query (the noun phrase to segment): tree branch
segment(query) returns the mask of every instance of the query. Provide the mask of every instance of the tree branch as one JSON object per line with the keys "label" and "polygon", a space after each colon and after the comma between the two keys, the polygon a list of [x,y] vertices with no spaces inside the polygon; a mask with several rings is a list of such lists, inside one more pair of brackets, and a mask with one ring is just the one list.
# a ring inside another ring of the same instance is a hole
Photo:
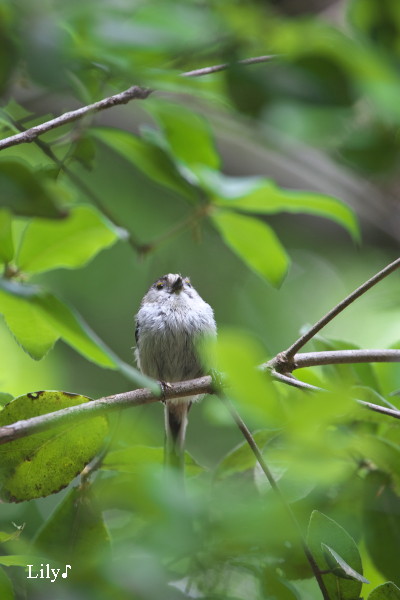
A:
{"label": "tree branch", "polygon": [[[329,391],[299,380],[292,376],[280,373],[272,369],[270,372],[272,378],[277,380],[290,386],[295,387],[304,391],[323,392]],[[358,399],[354,399],[357,403],[365,408],[378,413],[395,418],[400,420],[400,410],[375,404]]]}
{"label": "tree branch", "polygon": [[[292,371],[298,368],[307,366],[363,362],[400,362],[400,350],[349,350],[305,353],[297,354],[293,351],[302,346],[310,339],[325,325],[356,299],[378,282],[400,266],[400,258],[386,267],[358,288],[334,308],[311,328],[309,332],[300,338],[285,352],[279,354],[273,359],[261,367],[270,371],[271,376],[289,385],[310,391],[324,391],[315,386],[302,382],[290,375]],[[20,438],[66,422],[84,418],[113,409],[139,405],[158,401],[159,397],[147,389],[141,389],[106,397],[66,409],[20,421],[0,428],[0,444]],[[172,384],[164,390],[164,400],[198,394],[213,393],[213,385],[211,376]],[[385,407],[360,400],[355,400],[361,405],[370,410],[396,418],[400,420],[400,411],[394,408]]]}
{"label": "tree branch", "polygon": [[338,304],[316,323],[303,335],[297,340],[285,351],[281,355],[286,357],[287,360],[293,358],[296,353],[324,327],[347,307],[371,288],[384,278],[400,267],[400,257],[383,269],[355,290],[348,296]]}
{"label": "tree branch", "polygon": [[[132,100],[137,99],[142,100],[147,98],[153,91],[153,90],[134,85],[124,91],[91,104],[72,111],[67,112],[53,119],[19,133],[0,140],[0,150],[20,144],[32,142],[45,133],[51,130],[72,122],[76,121],[90,114],[102,111],[117,105],[126,104]],[[266,62],[274,58],[274,56],[259,56],[238,61],[235,63],[228,63],[206,67],[182,73],[181,76],[186,77],[197,77],[213,73],[227,69],[234,64],[241,64],[246,65]]]}
{"label": "tree branch", "polygon": [[[0,445],[44,430],[48,428],[57,426],[95,416],[112,410],[152,403],[160,401],[160,397],[147,389],[139,389],[105,397],[85,403],[16,422],[12,424],[0,427]],[[213,393],[212,377],[208,376],[200,378],[171,384],[163,389],[163,396],[165,400],[199,394]]]}
{"label": "tree branch", "polygon": [[396,409],[374,404],[372,403],[360,400],[356,400],[360,405],[368,409],[378,413],[398,419],[400,419],[400,411]]}
{"label": "tree branch", "polygon": [[313,352],[296,354],[292,359],[287,357],[286,353],[280,353],[270,361],[262,365],[262,368],[269,368],[286,375],[297,369],[306,367],[339,364],[373,363],[378,362],[400,362],[400,349],[346,349],[345,350]]}
{"label": "tree branch", "polygon": [[312,366],[340,364],[371,363],[382,362],[400,362],[400,350],[396,349],[380,350],[358,349],[348,349],[337,351],[327,351],[315,352],[296,354],[293,359],[295,369]]}
{"label": "tree branch", "polygon": [[124,91],[91,104],[72,111],[67,112],[53,119],[14,135],[0,140],[0,150],[12,146],[33,142],[39,136],[51,130],[80,119],[89,114],[101,111],[117,105],[125,104],[134,99],[145,99],[151,94],[152,90],[136,86],[132,86]]}
{"label": "tree branch", "polygon": [[286,375],[275,370],[271,368],[270,373],[273,378],[292,387],[295,387],[307,391],[327,391],[322,388],[320,388],[299,380],[291,375]]}
{"label": "tree branch", "polygon": [[[85,419],[114,410],[149,404],[160,401],[160,396],[147,389],[143,388],[94,400],[81,404],[16,422],[6,426],[0,427],[0,445],[34,434],[52,427],[56,427],[67,423]],[[216,393],[211,376],[205,376],[200,378],[171,384],[163,390],[165,400],[193,395]],[[269,369],[271,377],[291,386],[308,391],[327,391],[321,388],[303,382],[290,375],[286,375],[278,372],[273,369]],[[354,400],[362,406],[371,410],[400,420],[400,410],[389,408],[360,400]]]}

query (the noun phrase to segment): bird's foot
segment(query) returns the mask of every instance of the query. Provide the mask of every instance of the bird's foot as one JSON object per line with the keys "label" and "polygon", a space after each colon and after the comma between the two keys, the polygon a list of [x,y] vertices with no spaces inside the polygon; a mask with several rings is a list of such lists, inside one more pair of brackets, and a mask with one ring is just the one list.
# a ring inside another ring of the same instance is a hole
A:
{"label": "bird's foot", "polygon": [[165,381],[160,381],[161,393],[161,397],[160,399],[163,404],[167,403],[166,402],[166,390],[171,389],[171,387],[172,387],[170,383]]}

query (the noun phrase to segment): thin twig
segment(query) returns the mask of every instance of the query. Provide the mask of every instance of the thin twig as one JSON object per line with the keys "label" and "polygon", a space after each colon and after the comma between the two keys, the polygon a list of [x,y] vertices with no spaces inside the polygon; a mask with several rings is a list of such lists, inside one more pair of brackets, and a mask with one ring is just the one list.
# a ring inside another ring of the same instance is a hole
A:
{"label": "thin twig", "polygon": [[271,368],[270,373],[273,378],[292,387],[295,387],[307,391],[327,391],[322,388],[317,387],[302,381],[301,381],[290,375],[286,375],[278,372]]}
{"label": "thin twig", "polygon": [[134,99],[145,99],[151,94],[152,90],[136,86],[132,86],[124,91],[91,104],[87,105],[75,110],[67,112],[53,119],[14,135],[0,140],[0,150],[12,146],[33,142],[39,136],[61,126],[78,120],[87,115],[107,109],[117,105],[125,104]]}
{"label": "thin twig", "polygon": [[[51,130],[72,122],[76,121],[90,114],[98,112],[119,105],[126,104],[132,100],[136,99],[141,100],[146,99],[154,90],[134,85],[119,93],[78,109],[67,112],[53,119],[19,133],[0,140],[0,150],[20,144],[33,142],[39,136]],[[205,75],[230,68],[235,64],[240,64],[247,65],[265,62],[272,60],[275,56],[259,56],[238,61],[235,63],[229,63],[211,66],[182,73],[181,76],[186,77],[195,77]]]}
{"label": "thin twig", "polygon": [[[294,377],[289,375],[285,375],[272,369],[270,372],[272,378],[288,385],[305,391],[314,392],[327,392],[328,390],[312,385],[297,379]],[[367,409],[400,420],[400,410],[364,401],[359,399],[355,399],[355,402]]]}
{"label": "thin twig", "polygon": [[277,55],[266,55],[262,56],[254,57],[232,62],[233,63],[225,63],[221,64],[197,69],[185,72],[180,75],[186,77],[195,77],[207,75],[222,71],[236,65],[248,65],[268,62],[273,59],[277,57]]}
{"label": "thin twig", "polygon": [[368,409],[378,413],[383,414],[387,416],[390,416],[396,419],[400,419],[400,411],[395,409],[393,409],[361,400],[357,399],[359,400],[356,400],[360,405]]}
{"label": "thin twig", "polygon": [[236,424],[249,445],[268,481],[288,515],[298,533],[301,544],[312,571],[320,588],[324,600],[330,600],[328,592],[324,583],[317,563],[304,537],[300,524],[295,515],[290,505],[287,501],[262,455],[250,431],[233,405],[225,396],[221,395],[220,398],[227,408]]}
{"label": "thin twig", "polygon": [[347,307],[371,288],[384,278],[400,267],[400,257],[383,269],[355,290],[348,296],[338,304],[316,323],[303,335],[297,340],[286,350],[282,354],[288,359],[293,358],[296,353],[324,327]]}

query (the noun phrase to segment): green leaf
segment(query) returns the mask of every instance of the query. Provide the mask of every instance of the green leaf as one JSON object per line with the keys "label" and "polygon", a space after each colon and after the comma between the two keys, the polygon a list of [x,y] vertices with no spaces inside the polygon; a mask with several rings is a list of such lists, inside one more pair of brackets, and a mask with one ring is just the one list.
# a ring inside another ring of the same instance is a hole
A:
{"label": "green leaf", "polygon": [[0,530],[0,543],[5,543],[9,541],[17,539],[20,536],[24,526],[20,526],[22,527],[17,528],[11,533],[1,532]]}
{"label": "green leaf", "polygon": [[166,151],[158,146],[153,144],[148,140],[141,139],[125,131],[109,128],[96,128],[91,130],[91,134],[122,156],[152,180],[159,184],[175,191],[187,198],[192,199],[197,195],[194,190],[182,176]]}
{"label": "green leaf", "polygon": [[2,192],[0,198],[0,207],[5,207],[10,209],[14,214],[28,217],[35,216],[55,219],[65,217],[67,212],[57,205],[55,198],[30,168],[24,163],[18,160],[4,159],[0,159],[0,188]]}
{"label": "green leaf", "polygon": [[[308,529],[307,542],[320,570],[326,571],[326,562],[324,545],[332,549],[341,559],[346,564],[358,574],[362,573],[362,565],[360,555],[356,544],[351,536],[337,523],[317,510],[314,510],[311,516]],[[359,598],[362,585],[361,581],[357,580],[344,579],[342,575],[339,577],[332,573],[322,575],[330,600],[353,600]]]}
{"label": "green leaf", "polygon": [[366,461],[371,462],[382,471],[385,471],[392,479],[393,486],[396,493],[400,495],[400,445],[384,437],[365,433],[357,439],[354,444],[355,449],[358,450]]}
{"label": "green leaf", "polygon": [[80,315],[53,295],[49,294],[42,294],[38,301],[38,305],[45,313],[48,324],[52,324],[62,340],[67,343],[86,358],[104,367],[117,369],[136,384],[150,389],[154,392],[159,393],[160,389],[158,383],[146,376],[140,373],[137,369],[130,365],[123,362],[91,329],[85,322]]}
{"label": "green leaf", "polygon": [[[268,466],[275,481],[279,483],[279,486],[287,502],[292,503],[297,502],[310,494],[315,489],[317,485],[315,481],[311,481],[311,477],[305,477],[296,466],[290,465],[290,460],[280,459],[279,454],[279,450],[286,450],[280,443],[277,450],[272,440],[272,445],[267,445],[265,449]],[[256,462],[254,470],[254,481],[259,492],[263,494],[273,492],[271,485],[260,465]],[[275,455],[278,451],[278,456]]]}
{"label": "green leaf", "polygon": [[[352,382],[358,380],[360,384],[379,390],[379,383],[372,364],[364,363],[350,365],[329,365],[323,370],[332,374],[332,379]],[[360,349],[357,345],[349,342],[337,339],[330,339],[319,334],[313,338],[313,345],[316,351],[323,351],[353,349]]]}
{"label": "green leaf", "polygon": [[317,216],[329,218],[345,228],[355,240],[359,240],[359,229],[356,216],[350,208],[338,199],[313,192],[286,190],[278,187],[273,181],[260,177],[230,177],[214,171],[205,169],[200,172],[200,178],[207,191],[213,195],[213,202],[219,206],[257,214],[274,214],[282,212],[311,214]]}
{"label": "green leaf", "polygon": [[[96,454],[101,448],[108,429],[106,417],[100,416],[92,419],[88,422],[63,425],[23,438],[5,444],[0,447],[0,494],[3,500],[17,502],[45,496],[54,493],[67,486],[70,482]],[[90,401],[86,396],[57,391],[40,391],[18,397],[6,405],[0,413],[0,426],[8,425],[20,420],[26,419]]]}
{"label": "green leaf", "polygon": [[387,579],[400,586],[399,556],[398,552],[400,545],[400,498],[393,490],[390,476],[377,470],[368,473],[365,479],[364,504],[363,513],[365,528],[365,541],[368,552],[375,566]]}
{"label": "green leaf", "polygon": [[[0,567],[0,596],[2,600],[14,600],[14,596],[13,587],[11,581],[6,574],[4,570]],[[2,558],[0,557],[0,563]]]}
{"label": "green leaf", "polygon": [[67,268],[74,268],[81,267],[89,261],[101,250],[113,244],[118,238],[115,228],[94,208],[89,206],[78,206],[72,209],[68,217],[61,221],[52,222],[41,220],[32,220],[25,230],[19,250],[17,260],[17,265],[22,272],[37,273],[62,267]]}
{"label": "green leaf", "polygon": [[222,236],[227,245],[255,272],[265,278],[274,286],[280,285],[288,269],[289,261],[287,254],[272,229],[265,223],[258,219],[245,216],[229,211],[218,211],[211,214],[212,221]]}
{"label": "green leaf", "polygon": [[324,555],[328,566],[336,576],[341,578],[353,580],[368,584],[370,582],[359,573],[347,564],[341,556],[326,544],[322,543],[321,546],[324,552]]}
{"label": "green leaf", "polygon": [[376,587],[371,593],[368,597],[368,600],[400,600],[400,588],[395,585],[395,584],[391,582],[387,582],[383,584]]}
{"label": "green leaf", "polygon": [[69,563],[73,565],[75,578],[78,570],[87,576],[87,570],[96,560],[99,552],[103,560],[110,559],[110,539],[100,511],[93,498],[90,489],[81,489],[74,487],[66,494],[50,517],[39,531],[34,541],[35,547],[39,549],[52,559],[59,560],[62,564]]}
{"label": "green leaf", "polygon": [[171,152],[172,157],[180,161],[188,167],[195,167],[202,165],[215,169],[219,169],[220,161],[219,156],[216,150],[209,125],[203,117],[189,110],[183,105],[172,104],[164,102],[155,104],[152,100],[146,108],[154,116],[161,127],[166,140]]}
{"label": "green leaf", "polygon": [[120,360],[97,336],[88,326],[79,315],[53,295],[42,291],[38,287],[25,285],[0,279],[0,311],[17,341],[28,354],[36,360],[40,360],[53,346],[56,341],[60,338],[89,360],[103,367],[117,369],[132,381],[139,385],[159,392],[159,386],[151,379],[143,375],[136,369]]}
{"label": "green leaf", "polygon": [[59,337],[58,333],[48,321],[46,313],[40,308],[40,301],[41,297],[37,294],[36,289],[11,282],[0,280],[0,312],[3,316],[8,326],[18,342],[27,353],[37,360],[41,359],[49,350],[54,344]]}
{"label": "green leaf", "polygon": [[230,328],[220,329],[215,348],[216,360],[219,370],[227,375],[229,395],[235,399],[243,413],[256,421],[258,426],[263,425],[267,427],[279,427],[282,422],[283,412],[273,383],[268,375],[255,367],[262,362],[265,356],[265,352],[262,346],[250,335],[238,329]]}
{"label": "green leaf", "polygon": [[263,593],[263,598],[278,600],[301,600],[296,590],[289,581],[282,577],[278,577],[273,569],[267,567],[263,573],[262,572],[261,582]]}
{"label": "green leaf", "polygon": [[12,226],[11,214],[8,209],[0,209],[0,262],[6,263],[10,262],[13,258],[14,254],[14,247],[13,242],[11,224]]}
{"label": "green leaf", "polygon": [[15,36],[13,34],[13,28],[11,27],[12,17],[11,6],[4,2],[0,9],[0,95],[4,97],[11,76],[14,69],[18,64],[20,52],[19,51],[19,45],[17,45]]}
{"label": "green leaf", "polygon": [[36,305],[42,312],[45,316],[47,323],[54,328],[60,338],[81,354],[90,360],[104,367],[115,367],[115,362],[99,340],[90,331],[75,313],[69,307],[54,296],[50,294],[43,294],[36,298]]}
{"label": "green leaf", "polygon": [[[129,473],[135,473],[144,470],[153,465],[164,465],[164,448],[139,445],[135,445],[126,448],[109,452],[102,461],[102,469],[111,470]],[[203,472],[204,468],[196,462],[188,452],[185,452],[185,474],[189,476],[195,476]]]}
{"label": "green leaf", "polygon": [[0,556],[0,564],[7,566],[14,566],[27,567],[28,564],[40,565],[40,561],[43,561],[43,558],[39,559],[39,558],[28,555],[9,555],[5,556]]}
{"label": "green leaf", "polygon": [[6,404],[13,399],[13,395],[4,392],[0,392],[0,407],[4,406]]}
{"label": "green leaf", "polygon": [[[246,441],[241,443],[232,450],[226,454],[217,466],[215,470],[215,478],[222,479],[230,476],[233,474],[245,471],[254,467],[257,461],[254,454]],[[277,430],[264,429],[253,433],[253,437],[258,447],[262,449],[266,443],[277,435]]]}
{"label": "green leaf", "polygon": [[389,56],[399,58],[399,49],[397,43],[400,33],[400,8],[398,3],[387,0],[383,0],[378,4],[372,0],[353,0],[349,2],[348,11],[348,15],[349,21],[355,28],[360,30],[374,45],[379,52],[383,51],[388,52]]}
{"label": "green leaf", "polygon": [[76,144],[73,148],[71,154],[67,155],[69,160],[75,160],[82,164],[88,171],[92,170],[96,152],[96,148],[94,140],[88,136],[80,137]]}

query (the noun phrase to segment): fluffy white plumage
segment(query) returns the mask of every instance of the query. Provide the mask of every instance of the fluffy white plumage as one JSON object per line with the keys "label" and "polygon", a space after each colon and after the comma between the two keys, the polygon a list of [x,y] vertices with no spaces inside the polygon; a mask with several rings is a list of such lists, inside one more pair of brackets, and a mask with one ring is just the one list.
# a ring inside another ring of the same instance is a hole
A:
{"label": "fluffy white plumage", "polygon": [[[192,286],[190,280],[177,274],[167,274],[156,281],[150,288],[144,297],[136,317],[136,345],[135,355],[139,367],[144,374],[164,382],[174,382],[192,379],[204,375],[205,369],[199,356],[198,348],[203,338],[216,335],[216,326],[212,309],[200,296]],[[195,396],[167,402],[166,411],[166,436],[170,451],[181,456],[183,445],[188,411],[192,402],[199,397]]]}

